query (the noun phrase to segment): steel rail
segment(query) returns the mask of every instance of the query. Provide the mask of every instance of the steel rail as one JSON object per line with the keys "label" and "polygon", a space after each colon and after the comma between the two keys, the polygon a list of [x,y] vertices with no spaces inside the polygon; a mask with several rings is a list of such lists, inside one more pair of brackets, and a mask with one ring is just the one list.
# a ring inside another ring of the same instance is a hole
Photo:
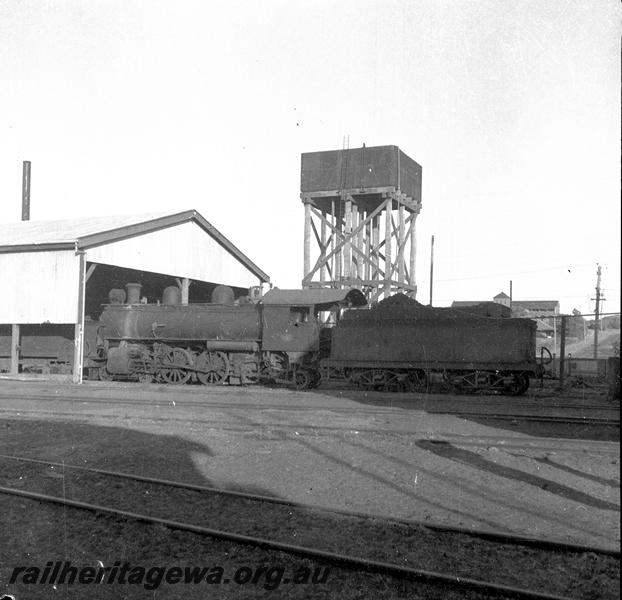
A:
{"label": "steel rail", "polygon": [[[619,420],[599,419],[589,417],[561,418],[563,417],[526,415],[514,414],[510,415],[487,413],[443,411],[424,411],[427,415],[450,416],[461,418],[473,418],[493,420],[502,420],[515,421],[519,420],[548,423],[591,425],[606,427],[619,427]],[[0,407],[0,413],[33,414],[55,416],[112,418],[128,417],[156,421],[163,421],[188,422],[188,418],[181,418],[173,419],[166,417],[135,415],[102,414],[89,412],[75,413],[68,412],[50,411],[39,409],[24,409],[17,407],[12,408]],[[318,429],[335,430],[354,429],[351,427],[341,427],[318,425],[291,424],[279,423],[278,427],[294,427],[302,429]],[[356,428],[357,431],[376,432],[395,432],[396,430]],[[205,423],[214,424],[215,420],[191,419],[191,423]],[[163,405],[145,405],[154,408],[161,408]],[[166,405],[167,409],[172,405]]]}
{"label": "steel rail", "polygon": [[[346,414],[352,413],[370,415],[394,414],[395,410],[391,407],[386,410],[365,409],[364,407],[326,407],[322,406],[312,407],[299,407],[245,403],[241,404],[182,401],[174,404],[170,401],[159,401],[155,402],[124,400],[107,400],[80,398],[62,398],[42,396],[29,396],[27,400],[35,401],[42,400],[66,403],[90,404],[112,406],[123,406],[159,408],[212,408],[232,410],[238,409],[257,408],[292,411],[297,412],[304,410],[330,410],[334,412]],[[440,415],[455,416],[461,418],[465,416],[475,416],[482,418],[505,420],[513,420],[518,419],[538,422],[567,423],[565,422],[586,424],[601,425],[606,427],[619,426],[619,420],[587,416],[573,416],[565,417],[550,415],[519,414],[483,413],[465,410],[461,408],[454,410],[437,410],[424,408],[412,407],[429,415]],[[616,415],[620,413],[615,408],[610,408]],[[13,410],[20,410],[3,408],[2,411]],[[8,397],[0,395],[0,399]],[[28,412],[27,409],[20,412]]]}
{"label": "steel rail", "polygon": [[219,530],[109,507],[33,492],[1,486],[0,493],[86,510],[96,513],[109,514],[146,523],[162,525],[171,529],[185,531],[201,535],[256,547],[266,550],[278,551],[323,561],[351,569],[360,569],[390,576],[423,581],[428,583],[448,585],[460,589],[471,589],[486,593],[502,594],[507,597],[532,600],[574,600],[568,597],[556,595],[468,578],[430,571],[401,566],[389,563],[280,542],[273,540],[239,534],[223,530]]}
{"label": "steel rail", "polygon": [[560,417],[548,415],[516,414],[482,413],[463,411],[425,411],[429,414],[436,415],[451,415],[462,418],[467,417],[472,417],[495,420],[520,420],[553,423],[584,424],[590,424],[606,426],[620,426],[620,420],[603,418],[574,416],[564,417]]}
{"label": "steel rail", "polygon": [[46,465],[88,472],[96,474],[195,491],[211,493],[231,497],[287,506],[307,510],[336,514],[364,519],[383,521],[390,524],[413,527],[421,527],[434,531],[460,534],[512,545],[521,545],[554,551],[584,553],[593,553],[620,557],[620,552],[613,549],[575,544],[517,535],[509,534],[483,529],[464,528],[415,520],[394,518],[366,512],[348,510],[304,503],[262,495],[229,490],[207,486],[115,471],[105,470],[38,459],[0,454],[0,459],[11,460],[28,463]]}
{"label": "steel rail", "polygon": [[[383,414],[402,407],[389,406],[370,408],[358,405],[354,407],[340,407],[320,405],[316,406],[293,406],[289,404],[264,404],[259,399],[257,403],[250,402],[231,404],[230,402],[202,400],[192,400],[194,389],[186,389],[182,386],[175,386],[175,391],[185,391],[184,395],[175,399],[178,407],[209,407],[233,409],[243,409],[257,407],[293,411],[316,409],[329,409],[334,411],[347,413],[352,412],[368,414]],[[161,399],[151,400],[114,400],[104,397],[91,397],[87,396],[65,397],[38,394],[25,397],[20,399],[35,401],[40,400],[48,401],[116,405],[160,407],[170,407],[172,400]],[[520,403],[520,407],[532,407],[552,409],[574,409],[594,411],[599,410],[619,413],[619,408],[612,405],[598,405],[594,406],[578,404],[548,405],[534,402],[529,404]],[[197,389],[218,390],[226,391],[232,389],[232,386],[208,385]],[[486,407],[488,403],[480,402],[463,401],[469,407]],[[397,400],[406,400],[399,395],[386,393],[389,397],[387,403]],[[0,393],[0,399],[16,399],[14,394]],[[431,413],[433,409],[413,406],[413,408]],[[496,402],[491,408],[498,408],[508,404]],[[417,403],[418,399],[412,399],[413,404]],[[461,412],[458,407],[453,413]],[[372,393],[385,394],[382,391]],[[187,401],[185,395],[191,396]],[[453,412],[447,411],[448,415]]]}

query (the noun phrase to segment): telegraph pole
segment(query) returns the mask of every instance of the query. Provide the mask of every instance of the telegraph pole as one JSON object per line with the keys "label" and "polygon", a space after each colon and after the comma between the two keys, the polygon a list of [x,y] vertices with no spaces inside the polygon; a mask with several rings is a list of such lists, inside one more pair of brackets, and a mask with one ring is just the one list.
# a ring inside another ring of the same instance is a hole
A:
{"label": "telegraph pole", "polygon": [[513,283],[511,279],[509,283],[510,296],[510,300],[509,305],[510,311],[512,311],[513,297]]}
{"label": "telegraph pole", "polygon": [[596,359],[598,358],[598,341],[600,325],[600,307],[601,301],[605,299],[601,297],[601,267],[602,266],[598,265],[597,273],[596,298],[590,299],[596,301],[595,308],[594,333],[594,339],[593,358]]}
{"label": "telegraph pole", "polygon": [[434,234],[431,237],[431,247],[430,270],[430,278],[429,301],[429,305],[432,306],[433,298],[433,273],[434,251]]}
{"label": "telegraph pole", "polygon": [[26,221],[30,220],[30,199],[31,177],[31,161],[23,161],[22,193],[22,221]]}

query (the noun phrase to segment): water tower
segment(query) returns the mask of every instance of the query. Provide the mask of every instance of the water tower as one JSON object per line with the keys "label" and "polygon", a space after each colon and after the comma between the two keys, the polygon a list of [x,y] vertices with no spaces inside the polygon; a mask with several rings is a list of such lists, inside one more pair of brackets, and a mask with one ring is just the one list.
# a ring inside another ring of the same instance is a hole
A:
{"label": "water tower", "polygon": [[366,147],[361,148],[303,153],[301,163],[301,198],[305,208],[303,288],[331,288],[354,287],[362,290],[371,302],[401,291],[414,298],[417,290],[415,278],[416,245],[415,226],[421,205],[422,167],[395,146]]}

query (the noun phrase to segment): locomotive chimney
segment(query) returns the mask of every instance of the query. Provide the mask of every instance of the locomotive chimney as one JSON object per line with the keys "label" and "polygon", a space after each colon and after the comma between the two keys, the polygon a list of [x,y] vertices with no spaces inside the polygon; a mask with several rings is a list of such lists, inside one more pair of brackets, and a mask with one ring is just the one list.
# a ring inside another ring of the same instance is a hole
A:
{"label": "locomotive chimney", "polygon": [[22,221],[28,221],[30,218],[30,195],[31,173],[31,161],[23,161],[22,195]]}

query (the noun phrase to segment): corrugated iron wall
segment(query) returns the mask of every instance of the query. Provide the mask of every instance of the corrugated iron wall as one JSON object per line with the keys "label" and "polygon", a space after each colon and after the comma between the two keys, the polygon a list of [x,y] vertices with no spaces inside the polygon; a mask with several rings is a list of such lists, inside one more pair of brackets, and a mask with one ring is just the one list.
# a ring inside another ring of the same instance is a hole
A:
{"label": "corrugated iron wall", "polygon": [[2,287],[0,291],[0,323],[7,324],[78,323],[80,259],[73,251],[41,251],[39,252],[0,253],[0,272],[2,276]]}

